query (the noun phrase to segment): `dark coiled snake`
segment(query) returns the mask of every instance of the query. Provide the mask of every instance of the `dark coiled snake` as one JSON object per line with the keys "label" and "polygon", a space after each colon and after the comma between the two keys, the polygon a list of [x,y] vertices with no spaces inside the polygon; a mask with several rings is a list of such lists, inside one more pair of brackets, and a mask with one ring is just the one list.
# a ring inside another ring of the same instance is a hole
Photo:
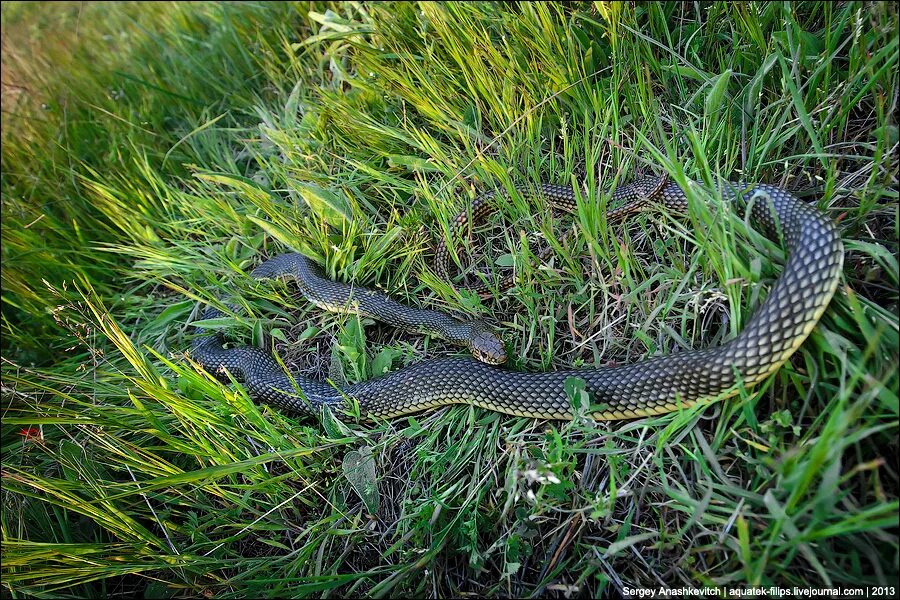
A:
{"label": "dark coiled snake", "polygon": [[[512,371],[495,365],[506,360],[502,342],[480,321],[463,322],[437,311],[413,308],[397,302],[377,291],[325,279],[311,260],[299,254],[279,255],[260,264],[251,274],[258,279],[292,275],[308,300],[326,309],[364,314],[400,327],[436,334],[468,347],[476,358],[439,358],[424,361],[364,382],[340,387],[287,373],[269,352],[253,347],[225,348],[222,333],[195,337],[192,356],[207,371],[222,377],[226,371],[242,381],[252,397],[288,410],[316,416],[327,405],[340,415],[353,400],[368,418],[390,418],[449,404],[470,404],[507,414],[544,419],[572,419],[576,414],[564,384],[572,376],[581,379],[593,405],[590,415],[601,421],[662,414],[691,406],[701,400],[727,397],[770,376],[796,351],[816,325],[836,290],[843,262],[843,247],[836,227],[823,213],[776,186],[757,184],[746,186],[722,185],[723,196],[747,205],[752,219],[771,238],[783,237],[789,256],[782,274],[742,332],[724,345],[705,349],[684,351],[619,367],[530,373]],[[659,204],[670,210],[685,210],[688,198],[679,186],[664,178],[644,179],[616,189],[611,200],[625,205],[607,214],[610,222]],[[573,189],[544,183],[535,189],[556,207],[573,211],[576,201]],[[457,229],[493,210],[500,193],[487,192],[453,222]],[[450,251],[441,243],[436,252],[436,271],[446,278]],[[209,306],[203,314],[204,320],[221,316],[221,312]],[[505,289],[515,284],[511,277],[500,284]]]}

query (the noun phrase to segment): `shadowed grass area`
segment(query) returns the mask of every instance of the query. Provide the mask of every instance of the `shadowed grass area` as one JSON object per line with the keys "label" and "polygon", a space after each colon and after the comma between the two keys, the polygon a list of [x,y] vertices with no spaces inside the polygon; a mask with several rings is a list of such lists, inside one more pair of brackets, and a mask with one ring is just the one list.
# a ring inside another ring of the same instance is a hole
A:
{"label": "shadowed grass area", "polygon": [[[131,595],[161,596],[532,595],[595,596],[633,586],[888,584],[898,575],[897,500],[898,350],[897,9],[889,3],[672,3],[637,5],[598,2],[557,4],[469,3],[3,4],[2,295],[2,585],[12,597]],[[513,368],[532,371],[611,365],[724,342],[740,331],[781,270],[785,253],[712,194],[695,194],[688,216],[649,213],[612,227],[604,219],[611,187],[643,173],[665,171],[679,183],[727,178],[781,184],[835,219],[846,244],[845,271],[839,290],[816,330],[789,362],[765,383],[732,399],[664,416],[619,423],[538,422],[460,406],[388,422],[305,422],[252,401],[240,386],[218,383],[185,356],[201,307],[222,297],[242,310],[217,322],[240,342],[275,348],[284,363],[309,376],[356,382],[432,356],[461,352],[440,340],[402,332],[355,317],[320,313],[287,285],[252,282],[245,274],[265,257],[293,249],[318,259],[330,277],[381,288],[412,304],[483,317],[502,330]],[[576,215],[552,215],[539,199],[516,194],[466,240],[451,239],[450,221],[481,189],[527,182],[575,183],[583,193]],[[443,237],[456,249],[461,276],[494,278],[515,267],[519,286],[485,301],[440,281],[431,269],[433,245]],[[544,265],[534,259],[548,243],[554,252]]]}

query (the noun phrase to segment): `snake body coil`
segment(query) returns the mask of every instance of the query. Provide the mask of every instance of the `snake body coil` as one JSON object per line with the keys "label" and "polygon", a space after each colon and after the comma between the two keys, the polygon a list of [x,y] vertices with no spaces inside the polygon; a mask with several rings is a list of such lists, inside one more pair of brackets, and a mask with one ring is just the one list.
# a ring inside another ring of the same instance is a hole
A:
{"label": "snake body coil", "polygon": [[[733,395],[740,385],[751,386],[776,371],[810,334],[833,296],[843,264],[843,249],[837,229],[827,217],[779,187],[759,184],[743,188],[731,184],[725,195],[749,204],[751,217],[772,238],[780,229],[790,255],[783,272],[743,332],[723,346],[677,353],[619,367],[534,373],[514,372],[468,358],[446,358],[427,360],[371,380],[341,388],[286,373],[268,352],[248,347],[224,349],[222,334],[196,337],[192,356],[207,370],[217,374],[226,370],[243,381],[252,396],[288,410],[314,415],[326,404],[340,412],[350,398],[357,401],[363,413],[372,418],[390,418],[444,405],[462,403],[514,415],[545,419],[571,419],[575,415],[563,384],[571,377],[582,379],[596,409],[590,414],[598,420],[631,418],[672,412],[703,399]],[[309,260],[297,253],[270,258],[252,273],[256,278],[292,274],[309,300],[330,309],[360,312],[394,324],[454,337],[453,329],[467,326],[437,312],[408,308],[375,291],[323,279]],[[671,209],[685,209],[688,200],[680,187],[663,179],[650,186],[646,181],[618,188],[612,197],[628,204],[609,216],[622,216],[659,203]],[[544,185],[539,189],[550,201],[565,208],[574,206],[575,196],[570,188]],[[490,192],[477,201],[466,215],[486,212],[495,195]],[[477,322],[468,326],[472,335],[493,344],[490,332]],[[448,250],[438,248],[438,272],[446,272]],[[221,315],[215,308],[207,308],[204,319]],[[456,339],[477,348],[477,341]],[[460,225],[468,218],[460,216],[455,224]]]}

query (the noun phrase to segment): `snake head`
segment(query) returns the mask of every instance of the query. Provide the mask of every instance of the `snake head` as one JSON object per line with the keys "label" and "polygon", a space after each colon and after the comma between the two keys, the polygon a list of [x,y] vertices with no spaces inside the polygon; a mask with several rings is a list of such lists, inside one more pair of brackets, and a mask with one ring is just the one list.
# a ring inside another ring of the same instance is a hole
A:
{"label": "snake head", "polygon": [[467,344],[471,352],[476,359],[482,362],[496,365],[504,363],[507,359],[507,357],[503,343],[500,339],[487,325],[477,321],[470,324],[470,331],[468,337]]}

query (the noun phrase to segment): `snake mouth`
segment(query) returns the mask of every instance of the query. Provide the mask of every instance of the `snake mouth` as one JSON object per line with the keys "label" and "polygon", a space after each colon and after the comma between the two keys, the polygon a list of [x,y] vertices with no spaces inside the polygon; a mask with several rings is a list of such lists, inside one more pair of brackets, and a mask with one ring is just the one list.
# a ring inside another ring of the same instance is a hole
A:
{"label": "snake mouth", "polygon": [[507,358],[506,353],[501,349],[488,352],[477,348],[472,348],[471,350],[474,357],[481,362],[492,365],[500,365],[506,362]]}

